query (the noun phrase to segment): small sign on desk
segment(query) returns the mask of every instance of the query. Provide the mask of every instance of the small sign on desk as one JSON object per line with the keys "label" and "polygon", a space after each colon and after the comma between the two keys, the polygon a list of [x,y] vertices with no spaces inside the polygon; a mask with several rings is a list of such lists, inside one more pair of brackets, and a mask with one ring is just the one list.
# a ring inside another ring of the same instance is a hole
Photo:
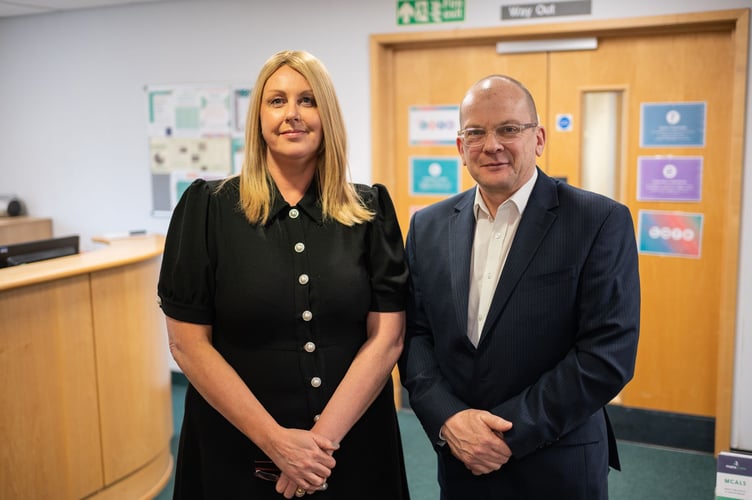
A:
{"label": "small sign on desk", "polygon": [[721,452],[718,457],[715,496],[716,500],[748,500],[752,499],[752,454],[748,454],[731,452]]}

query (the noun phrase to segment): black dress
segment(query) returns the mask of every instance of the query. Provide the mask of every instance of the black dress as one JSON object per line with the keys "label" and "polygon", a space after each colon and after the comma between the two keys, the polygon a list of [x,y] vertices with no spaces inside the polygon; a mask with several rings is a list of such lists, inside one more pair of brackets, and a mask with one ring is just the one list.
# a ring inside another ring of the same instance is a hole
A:
{"label": "black dress", "polygon": [[[216,192],[217,182],[195,181],[184,193],[174,212],[169,227],[158,288],[162,308],[167,316],[186,322],[212,325],[212,343],[281,426],[310,430],[366,338],[366,318],[369,311],[387,312],[404,310],[406,274],[402,238],[391,199],[383,186],[356,186],[367,206],[377,214],[373,221],[349,227],[331,220],[323,221],[315,182],[298,205],[291,207],[277,194],[268,223],[251,225],[240,210],[237,177]],[[174,497],[217,499],[281,499],[273,482],[254,477],[254,460],[269,460],[256,446],[210,406],[192,386],[188,386],[176,468]],[[376,400],[341,442],[327,490],[305,497],[313,500],[348,499],[400,500],[409,498],[391,379]]]}

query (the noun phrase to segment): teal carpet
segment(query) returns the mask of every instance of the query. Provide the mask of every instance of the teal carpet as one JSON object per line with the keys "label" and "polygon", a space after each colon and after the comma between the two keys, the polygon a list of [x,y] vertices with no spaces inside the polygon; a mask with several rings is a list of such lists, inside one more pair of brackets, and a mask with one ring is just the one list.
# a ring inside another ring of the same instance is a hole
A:
{"label": "teal carpet", "polygon": [[[716,460],[712,454],[696,453],[619,441],[619,448],[622,471],[611,471],[609,478],[610,500],[713,500],[714,494]],[[399,415],[411,500],[438,500],[439,492],[436,480],[436,459],[428,440],[414,414],[408,411],[400,411]],[[178,381],[173,384],[173,411],[175,435],[172,440],[173,456],[176,456],[178,432],[182,421],[185,384]],[[156,500],[171,500],[173,484],[171,479]]]}

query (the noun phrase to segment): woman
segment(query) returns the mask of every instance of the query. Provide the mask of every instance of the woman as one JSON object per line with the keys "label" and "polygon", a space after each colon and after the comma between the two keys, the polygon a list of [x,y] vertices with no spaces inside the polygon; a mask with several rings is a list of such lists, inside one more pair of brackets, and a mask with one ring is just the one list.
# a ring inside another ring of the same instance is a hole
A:
{"label": "woman", "polygon": [[342,116],[330,77],[321,62],[307,52],[285,51],[272,56],[263,66],[253,90],[247,121],[245,158],[241,174],[221,182],[195,181],[186,191],[175,209],[168,232],[158,290],[167,325],[172,355],[189,381],[175,477],[175,498],[267,499],[313,494],[319,499],[408,499],[408,493],[390,375],[403,346],[406,271],[402,237],[389,195],[383,186],[352,185],[347,182],[346,141]]}

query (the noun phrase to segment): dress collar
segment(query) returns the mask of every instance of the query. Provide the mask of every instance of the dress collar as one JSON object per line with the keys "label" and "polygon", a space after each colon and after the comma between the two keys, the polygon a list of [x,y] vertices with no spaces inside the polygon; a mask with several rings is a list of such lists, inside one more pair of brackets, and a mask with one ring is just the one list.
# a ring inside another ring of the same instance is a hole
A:
{"label": "dress collar", "polygon": [[[302,199],[295,206],[319,225],[323,224],[323,212],[318,187],[317,177],[314,177]],[[269,221],[279,216],[281,212],[285,216],[292,205],[285,201],[274,182],[271,182],[272,194],[272,205],[270,209]]]}

